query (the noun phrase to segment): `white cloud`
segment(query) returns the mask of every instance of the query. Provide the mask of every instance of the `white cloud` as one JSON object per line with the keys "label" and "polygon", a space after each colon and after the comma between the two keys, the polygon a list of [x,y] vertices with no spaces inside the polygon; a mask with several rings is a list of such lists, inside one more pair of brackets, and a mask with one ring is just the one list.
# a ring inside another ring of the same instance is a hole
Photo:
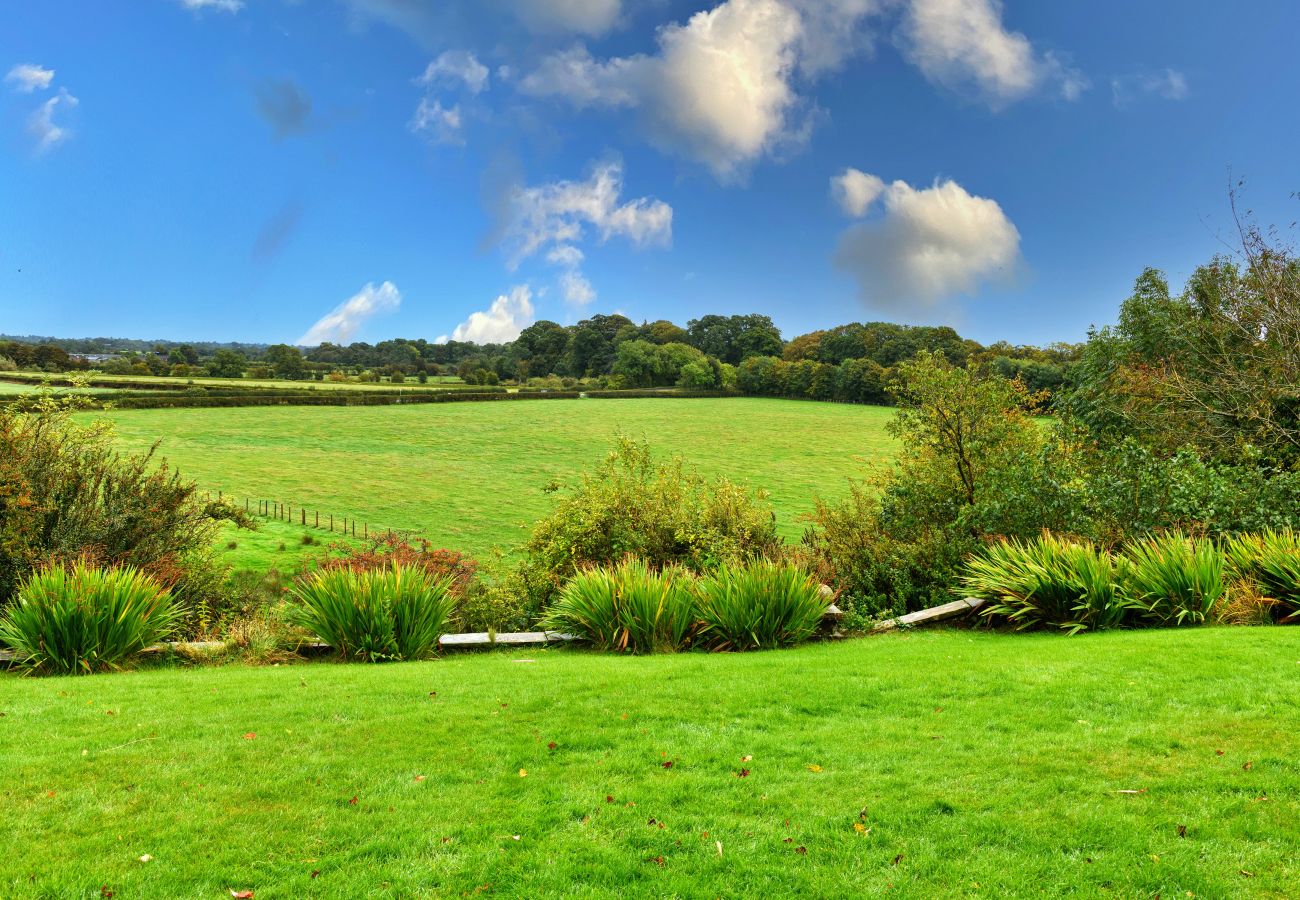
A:
{"label": "white cloud", "polygon": [[488,68],[482,64],[472,52],[461,50],[445,51],[428,64],[421,76],[416,79],[416,83],[425,86],[463,84],[466,89],[474,94],[480,93],[487,88],[490,75]]}
{"label": "white cloud", "polygon": [[884,182],[879,177],[865,173],[855,168],[849,167],[841,174],[831,178],[831,194],[846,215],[855,218],[863,217],[866,212],[885,190]]}
{"label": "white cloud", "polygon": [[995,108],[1023,98],[1050,81],[1059,82],[1062,96],[1071,100],[1076,99],[1088,85],[1085,77],[1053,54],[1040,56],[1024,34],[1007,30],[1002,21],[1001,0],[908,0],[902,31],[905,53],[931,81],[959,91],[973,87],[978,95]]}
{"label": "white cloud", "polygon": [[461,132],[463,123],[459,104],[445,109],[439,100],[425,97],[420,102],[408,126],[414,133],[423,134],[434,143],[445,144],[462,144],[464,140]]}
{"label": "white cloud", "polygon": [[581,264],[585,257],[581,250],[571,245],[559,245],[547,253],[547,261],[554,264],[573,267]]}
{"label": "white cloud", "polygon": [[727,0],[715,8],[695,14],[684,24],[671,24],[659,29],[657,54],[595,60],[582,46],[548,58],[520,83],[521,90],[532,95],[563,97],[578,107],[638,107],[649,139],[663,150],[703,162],[723,182],[740,179],[751,163],[801,135],[795,113],[799,98],[791,83],[805,31],[803,19],[793,6],[781,0]]}
{"label": "white cloud", "polygon": [[573,268],[560,274],[559,285],[566,302],[576,306],[586,306],[593,302],[597,296],[595,289],[590,282],[581,272]]}
{"label": "white cloud", "polygon": [[368,319],[378,313],[396,310],[401,306],[401,295],[396,285],[388,280],[377,287],[372,283],[368,283],[356,294],[338,306],[320,319],[297,340],[296,344],[300,346],[315,346],[327,341],[339,344],[348,343],[359,327]]}
{"label": "white cloud", "polygon": [[238,13],[244,6],[243,0],[179,0],[186,9],[197,12],[207,9],[230,13]]}
{"label": "white cloud", "polygon": [[621,0],[516,0],[510,6],[522,22],[531,30],[542,33],[573,33],[594,36],[604,35],[616,25],[621,14]]}
{"label": "white cloud", "polygon": [[561,248],[583,238],[587,228],[593,228],[601,242],[620,236],[639,246],[671,243],[673,210],[669,205],[657,199],[643,197],[620,203],[623,185],[622,166],[615,161],[595,166],[590,177],[584,181],[562,181],[531,187],[516,187],[509,196],[510,218],[506,231],[506,241],[510,254],[510,264],[513,269],[524,259],[553,244],[562,254],[570,252]]}
{"label": "white cloud", "polygon": [[1111,82],[1113,101],[1117,107],[1122,107],[1143,97],[1153,97],[1173,101],[1185,100],[1190,92],[1185,74],[1172,68],[1167,68],[1157,72],[1149,72],[1113,78]]}
{"label": "white cloud", "polygon": [[36,154],[45,153],[66,140],[72,135],[70,130],[55,123],[54,118],[57,109],[61,106],[71,109],[79,105],[79,100],[62,87],[57,95],[48,99],[28,117],[28,132],[36,141]]}
{"label": "white cloud", "polygon": [[15,66],[6,74],[4,81],[13,85],[16,92],[21,93],[31,93],[37,90],[45,90],[49,88],[55,75],[54,71],[35,64],[20,64]]}
{"label": "white cloud", "polygon": [[1019,262],[1020,233],[995,200],[972,195],[950,179],[919,190],[899,180],[884,189],[884,217],[853,226],[842,235],[835,256],[836,264],[857,278],[861,297],[869,306],[889,308],[931,308],[947,297],[974,292],[984,281],[1010,278]]}
{"label": "white cloud", "polygon": [[436,343],[445,343],[449,340],[479,343],[503,343],[515,340],[522,330],[532,322],[534,313],[531,289],[526,285],[520,285],[511,289],[510,293],[499,295],[487,310],[472,313],[466,321],[457,326],[450,336],[444,335],[437,338]]}

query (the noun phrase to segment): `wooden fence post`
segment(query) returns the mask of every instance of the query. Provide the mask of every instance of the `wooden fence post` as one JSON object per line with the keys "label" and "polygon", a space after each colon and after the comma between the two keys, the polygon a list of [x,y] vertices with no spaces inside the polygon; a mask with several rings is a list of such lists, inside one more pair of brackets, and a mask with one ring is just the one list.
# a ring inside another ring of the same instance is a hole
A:
{"label": "wooden fence post", "polygon": [[334,518],[333,514],[330,514],[329,519],[329,528],[332,534],[334,530]]}
{"label": "wooden fence post", "polygon": [[320,525],[320,516],[319,511],[315,511],[315,528],[319,529]]}
{"label": "wooden fence post", "polygon": [[305,526],[306,522],[305,509],[300,509],[301,519],[301,526]]}

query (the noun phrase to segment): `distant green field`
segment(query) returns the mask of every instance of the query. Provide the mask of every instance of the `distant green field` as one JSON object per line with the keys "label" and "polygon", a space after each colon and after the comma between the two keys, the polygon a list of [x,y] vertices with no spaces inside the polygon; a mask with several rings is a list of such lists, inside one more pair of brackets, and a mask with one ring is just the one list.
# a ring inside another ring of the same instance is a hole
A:
{"label": "distant green field", "polygon": [[885,408],[752,398],[539,401],[367,407],[293,407],[114,411],[100,415],[114,421],[122,447],[139,450],[161,440],[160,452],[202,487],[237,498],[269,498],[328,515],[358,517],[372,526],[413,530],[446,547],[480,556],[494,545],[515,547],[554,501],[541,489],[554,479],[575,476],[601,458],[619,433],[646,438],[660,455],[679,454],[708,476],[722,475],[771,494],[782,535],[796,540],[804,528],[798,517],[812,510],[814,495],[841,496],[848,478],[862,472],[864,462],[892,453],[893,443],[883,429],[893,412]]}
{"label": "distant green field", "polygon": [[[136,383],[145,387],[163,385],[171,387],[228,387],[233,386],[250,388],[289,389],[356,390],[366,391],[383,390],[409,390],[421,388],[465,384],[457,376],[430,376],[426,385],[422,385],[414,378],[409,378],[399,384],[393,384],[387,381],[358,383],[305,380],[297,381],[268,379],[111,375],[97,375],[100,380]],[[4,374],[5,381],[22,381],[32,385],[39,384],[43,376],[39,373],[29,372],[14,372]],[[21,384],[0,382],[0,393],[8,392],[10,387],[21,390]]]}

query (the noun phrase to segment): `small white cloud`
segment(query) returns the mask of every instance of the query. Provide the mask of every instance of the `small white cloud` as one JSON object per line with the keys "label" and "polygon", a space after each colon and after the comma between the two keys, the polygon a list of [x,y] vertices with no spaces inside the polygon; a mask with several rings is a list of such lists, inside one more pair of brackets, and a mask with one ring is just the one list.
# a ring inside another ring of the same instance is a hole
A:
{"label": "small white cloud", "polygon": [[885,184],[879,177],[865,173],[855,168],[849,167],[841,174],[831,178],[831,191],[834,198],[846,215],[860,219],[885,190]]}
{"label": "small white cloud", "polygon": [[1186,99],[1189,94],[1189,88],[1185,74],[1172,68],[1167,68],[1157,72],[1147,72],[1113,78],[1111,82],[1113,102],[1119,108],[1145,97],[1152,97],[1172,101],[1180,101]]}
{"label": "small white cloud", "polygon": [[985,281],[1011,278],[1019,261],[1020,234],[995,200],[972,195],[950,179],[919,190],[899,180],[884,189],[884,218],[852,226],[842,235],[835,256],[836,264],[856,278],[863,301],[871,307],[891,309],[931,308],[950,296],[972,293]]}
{"label": "small white cloud", "polygon": [[515,340],[524,328],[532,323],[534,314],[531,289],[526,285],[520,285],[511,289],[510,293],[499,295],[487,310],[472,313],[466,321],[457,326],[450,336],[444,335],[438,337],[435,343],[445,343],[449,340],[482,344],[487,343],[503,343]]}
{"label": "small white cloud", "polygon": [[471,94],[478,94],[487,88],[490,76],[488,68],[482,64],[472,52],[461,50],[445,51],[428,64],[423,73],[416,79],[416,83],[428,87],[436,86],[463,85]]}
{"label": "small white cloud", "polygon": [[21,64],[14,66],[6,75],[3,81],[13,85],[13,89],[19,93],[31,93],[37,90],[45,90],[50,87],[55,75],[55,71],[35,64]]}
{"label": "small white cloud", "polygon": [[1088,81],[1079,71],[1068,66],[1052,53],[1040,56],[1024,34],[1008,30],[1003,24],[1001,0],[908,0],[901,36],[906,55],[931,81],[957,91],[972,89],[992,107],[997,108],[1023,98],[1051,81],[1059,83],[1062,96],[1070,100],[1077,99],[1087,87]]}
{"label": "small white cloud", "polygon": [[338,306],[320,319],[297,340],[296,344],[300,346],[315,346],[327,341],[338,344],[347,343],[366,320],[379,313],[399,309],[401,302],[401,294],[394,283],[386,281],[377,287],[372,283],[367,284],[356,294]]}
{"label": "small white cloud", "polygon": [[597,296],[596,292],[589,280],[579,271],[571,269],[560,274],[559,285],[566,302],[575,306],[586,306],[593,302]]}
{"label": "small white cloud", "polygon": [[572,267],[580,265],[585,256],[580,249],[571,245],[560,245],[549,251],[546,258],[550,263]]}
{"label": "small white cloud", "polygon": [[578,34],[597,36],[605,34],[617,24],[621,13],[621,0],[516,0],[510,5],[518,17],[532,31],[547,34]]}
{"label": "small white cloud", "polygon": [[235,14],[245,6],[243,0],[180,0],[182,6],[191,11],[198,12],[205,10],[211,10]]}
{"label": "small white cloud", "polygon": [[425,97],[420,102],[409,124],[411,131],[425,136],[434,143],[443,144],[463,144],[462,126],[463,122],[459,104],[445,109],[439,100]]}
{"label": "small white cloud", "polygon": [[666,245],[671,242],[673,210],[661,200],[644,197],[620,203],[623,184],[622,165],[614,161],[595,166],[590,177],[584,181],[562,181],[531,187],[517,187],[510,193],[506,238],[512,268],[545,247],[553,245],[562,254],[568,254],[574,242],[584,237],[587,228],[592,228],[601,242],[614,237],[626,238],[637,246]]}
{"label": "small white cloud", "polygon": [[57,109],[61,106],[71,110],[79,105],[79,100],[65,89],[61,89],[57,95],[47,100],[30,115],[28,121],[28,132],[36,141],[35,152],[39,154],[46,152],[67,140],[71,135],[71,130],[55,123],[54,119]]}

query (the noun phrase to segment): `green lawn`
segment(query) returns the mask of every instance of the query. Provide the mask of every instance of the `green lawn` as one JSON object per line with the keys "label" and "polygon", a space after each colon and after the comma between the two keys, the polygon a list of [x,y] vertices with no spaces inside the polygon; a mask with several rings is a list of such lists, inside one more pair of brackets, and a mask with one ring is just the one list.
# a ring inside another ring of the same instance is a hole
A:
{"label": "green lawn", "polygon": [[479,556],[495,544],[515,547],[527,533],[525,529],[550,509],[553,500],[541,489],[555,478],[573,476],[599,460],[618,433],[648,438],[660,454],[679,453],[708,475],[721,475],[772,494],[782,534],[795,540],[804,530],[797,517],[811,510],[814,495],[837,496],[844,492],[845,478],[861,473],[863,462],[892,452],[893,443],[883,429],[892,412],[884,408],[779,400],[737,398],[496,402],[370,407],[278,407],[115,411],[106,415],[115,423],[123,446],[140,450],[161,439],[161,453],[203,487],[235,497],[270,498],[337,516],[358,517],[369,525],[414,530],[449,548]]}
{"label": "green lawn", "polygon": [[428,663],[162,669],[72,679],[0,677],[0,765],[5,827],[0,831],[0,894],[9,897],[98,897],[103,885],[120,897],[218,897],[253,889],[257,898],[465,896],[951,896],[1294,897],[1300,878],[1300,707],[1293,698],[1300,657],[1300,628],[1108,632],[1071,638],[948,631],[904,634],[770,653],[632,658],[563,651],[462,655]]}

